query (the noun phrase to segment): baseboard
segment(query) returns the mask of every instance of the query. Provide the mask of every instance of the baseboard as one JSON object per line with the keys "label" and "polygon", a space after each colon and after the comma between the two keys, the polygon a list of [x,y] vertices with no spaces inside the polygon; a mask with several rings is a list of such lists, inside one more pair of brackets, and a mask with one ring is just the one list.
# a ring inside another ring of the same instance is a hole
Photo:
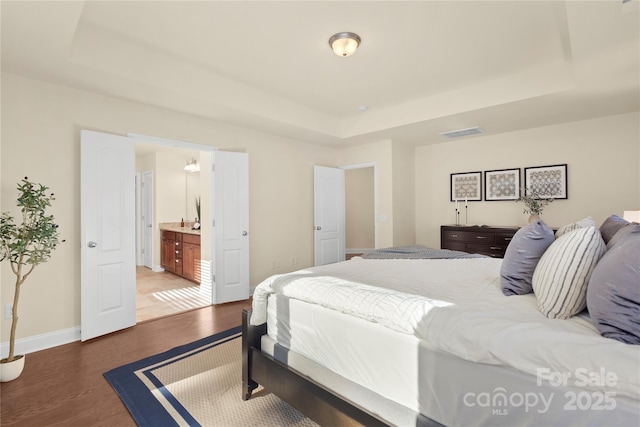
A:
{"label": "baseboard", "polygon": [[[46,349],[73,342],[80,340],[80,327],[74,327],[72,328],[66,329],[16,340],[15,354],[27,354]],[[4,342],[0,344],[0,353],[3,358],[7,357],[9,352],[9,342]]]}

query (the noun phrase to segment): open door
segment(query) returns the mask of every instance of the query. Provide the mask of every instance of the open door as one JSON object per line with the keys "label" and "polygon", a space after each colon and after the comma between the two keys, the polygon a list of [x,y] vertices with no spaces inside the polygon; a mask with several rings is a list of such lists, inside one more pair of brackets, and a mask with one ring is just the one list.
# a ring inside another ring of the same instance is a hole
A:
{"label": "open door", "polygon": [[336,168],[314,166],[314,257],[316,266],[333,263],[345,260],[345,197],[344,170]]}
{"label": "open door", "polygon": [[249,274],[249,236],[248,155],[245,153],[217,151],[212,153],[213,159],[212,186],[214,194],[212,198],[213,226],[214,243],[213,248],[214,271],[213,303],[217,304],[248,299],[250,291]]}
{"label": "open door", "polygon": [[153,171],[147,171],[142,174],[142,217],[143,231],[142,235],[143,241],[143,265],[153,270],[153,226],[154,221],[153,216]]}
{"label": "open door", "polygon": [[81,337],[82,341],[135,325],[136,320],[135,259],[135,163],[134,146],[130,138],[82,130],[81,135]]}

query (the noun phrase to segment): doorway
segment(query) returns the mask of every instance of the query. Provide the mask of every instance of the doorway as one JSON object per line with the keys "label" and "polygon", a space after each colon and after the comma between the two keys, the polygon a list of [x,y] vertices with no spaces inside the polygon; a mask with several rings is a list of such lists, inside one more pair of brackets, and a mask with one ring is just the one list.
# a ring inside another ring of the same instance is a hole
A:
{"label": "doorway", "polygon": [[376,248],[375,199],[375,167],[372,163],[350,167],[344,167],[345,171],[345,205],[346,237],[345,241],[346,247],[345,253],[347,259],[370,251]]}
{"label": "doorway", "polygon": [[[86,130],[80,130],[81,158],[81,340],[85,341],[99,336],[136,325],[136,319],[136,236],[141,234],[136,220],[135,161],[135,142],[152,142],[163,146],[199,150],[206,154],[201,155],[203,180],[209,183],[208,190],[202,193],[201,239],[210,242],[201,247],[200,262],[200,282],[211,284],[211,305],[249,299],[249,266],[248,157],[247,153],[218,151],[213,147],[205,145],[135,134],[121,136]],[[184,181],[169,180],[162,192],[156,191],[155,195],[172,192],[172,186]],[[199,243],[185,237],[183,242],[185,247]],[[195,252],[188,252],[188,259],[195,258]],[[153,258],[157,260],[161,252],[157,249]],[[155,223],[162,221],[155,211]],[[153,231],[157,237],[160,233],[159,228]],[[156,175],[155,189],[159,188]]]}
{"label": "doorway", "polygon": [[208,153],[175,147],[164,146],[150,142],[135,142],[136,162],[136,174],[141,177],[137,203],[140,207],[136,223],[140,225],[135,235],[139,243],[140,252],[136,258],[141,261],[136,265],[136,322],[141,322],[207,306],[212,304],[212,287],[203,285],[200,275],[192,280],[165,270],[161,265],[159,238],[163,234],[161,230],[170,228],[185,232],[200,239],[200,248],[210,246],[209,235],[201,236],[199,230],[192,230],[203,195],[211,192],[206,178],[201,180],[199,168],[202,163],[201,158]]}

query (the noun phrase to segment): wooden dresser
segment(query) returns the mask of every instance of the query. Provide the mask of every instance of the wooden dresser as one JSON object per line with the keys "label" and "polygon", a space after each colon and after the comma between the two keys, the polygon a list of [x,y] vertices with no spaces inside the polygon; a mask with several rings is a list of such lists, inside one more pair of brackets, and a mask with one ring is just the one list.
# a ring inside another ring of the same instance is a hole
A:
{"label": "wooden dresser", "polygon": [[441,228],[441,248],[481,254],[503,259],[507,247],[513,236],[519,229],[519,227],[470,226],[443,225]]}
{"label": "wooden dresser", "polygon": [[163,230],[161,232],[161,265],[165,270],[200,284],[201,277],[200,270],[201,249],[200,251],[200,235]]}

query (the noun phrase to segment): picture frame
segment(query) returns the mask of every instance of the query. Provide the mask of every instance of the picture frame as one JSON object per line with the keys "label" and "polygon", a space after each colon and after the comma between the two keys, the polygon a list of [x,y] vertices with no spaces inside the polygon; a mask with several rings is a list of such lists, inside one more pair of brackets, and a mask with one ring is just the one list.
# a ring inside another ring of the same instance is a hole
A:
{"label": "picture frame", "polygon": [[511,169],[505,169],[486,171],[484,172],[485,192],[485,201],[510,201],[517,200],[520,196],[520,168],[513,168]]}
{"label": "picture frame", "polygon": [[524,168],[524,177],[525,187],[528,191],[532,189],[537,190],[539,197],[543,198],[564,199],[568,199],[568,189],[567,164],[560,164],[556,165],[529,167]]}
{"label": "picture frame", "polygon": [[453,173],[450,176],[450,201],[482,201],[482,171],[475,172]]}

